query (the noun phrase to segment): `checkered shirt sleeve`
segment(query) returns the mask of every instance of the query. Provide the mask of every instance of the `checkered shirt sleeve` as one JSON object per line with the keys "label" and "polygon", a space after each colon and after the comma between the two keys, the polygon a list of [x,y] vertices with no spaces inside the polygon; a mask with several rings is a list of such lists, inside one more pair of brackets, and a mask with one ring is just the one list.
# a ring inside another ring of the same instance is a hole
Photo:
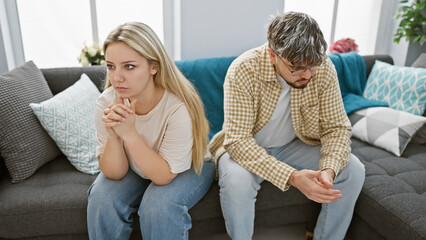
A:
{"label": "checkered shirt sleeve", "polygon": [[332,62],[328,59],[322,67],[318,71],[316,75],[305,89],[293,90],[291,98],[292,102],[292,114],[295,131],[299,138],[309,144],[321,144],[321,151],[322,157],[319,164],[319,169],[322,170],[329,168],[334,170],[336,175],[349,163],[349,156],[351,149],[350,145],[351,129],[351,125],[344,108],[338,80],[336,71]]}

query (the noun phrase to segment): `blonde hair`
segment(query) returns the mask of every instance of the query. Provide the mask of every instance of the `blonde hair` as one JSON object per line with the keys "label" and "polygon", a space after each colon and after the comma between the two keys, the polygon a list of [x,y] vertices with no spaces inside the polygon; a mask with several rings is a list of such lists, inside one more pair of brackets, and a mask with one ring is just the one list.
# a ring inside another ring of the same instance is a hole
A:
{"label": "blonde hair", "polygon": [[[104,42],[103,49],[105,53],[110,44],[116,42],[121,42],[125,43],[147,59],[150,64],[154,64],[158,69],[157,73],[154,76],[154,84],[163,88],[179,97],[183,101],[187,108],[191,118],[192,126],[193,143],[192,150],[192,164],[197,173],[200,173],[204,162],[204,155],[207,148],[209,124],[206,118],[202,101],[193,85],[181,72],[174,63],[167,53],[163,45],[153,30],[145,24],[137,22],[129,22],[119,26],[110,33]],[[107,78],[105,89],[111,86],[111,81]]]}

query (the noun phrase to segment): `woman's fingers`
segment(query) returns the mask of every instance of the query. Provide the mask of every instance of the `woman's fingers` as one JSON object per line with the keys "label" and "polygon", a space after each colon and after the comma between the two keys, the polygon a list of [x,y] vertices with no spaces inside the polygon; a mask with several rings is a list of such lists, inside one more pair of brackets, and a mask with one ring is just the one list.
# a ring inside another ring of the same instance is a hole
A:
{"label": "woman's fingers", "polygon": [[129,107],[123,104],[111,104],[109,107],[104,110],[104,116],[106,116],[110,119],[116,121],[124,121],[125,119],[132,111]]}
{"label": "woman's fingers", "polygon": [[104,122],[106,127],[109,128],[115,127],[121,124],[121,121],[118,121],[112,120],[105,115],[102,116],[102,121]]}

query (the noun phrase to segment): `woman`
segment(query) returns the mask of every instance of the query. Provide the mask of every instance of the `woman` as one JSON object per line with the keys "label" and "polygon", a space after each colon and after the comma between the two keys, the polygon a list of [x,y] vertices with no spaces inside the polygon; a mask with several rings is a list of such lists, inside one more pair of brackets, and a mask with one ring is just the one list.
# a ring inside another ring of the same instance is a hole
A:
{"label": "woman", "polygon": [[143,239],[188,239],[188,231],[191,227],[191,221],[188,210],[198,202],[209,189],[214,179],[215,169],[213,161],[204,162],[209,129],[201,100],[193,86],[178,69],[151,28],[142,23],[133,22],[120,25],[108,35],[103,47],[107,65],[107,80],[105,90],[96,102],[96,121],[98,142],[97,151],[101,172],[88,192],[89,198],[87,216],[89,235],[91,239],[128,239],[131,233],[134,213],[138,212]]}

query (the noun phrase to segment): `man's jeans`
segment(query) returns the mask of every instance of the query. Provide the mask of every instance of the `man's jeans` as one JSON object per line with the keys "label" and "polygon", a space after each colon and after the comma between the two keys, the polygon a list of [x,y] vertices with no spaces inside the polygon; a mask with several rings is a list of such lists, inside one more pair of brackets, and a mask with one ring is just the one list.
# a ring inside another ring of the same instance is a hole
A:
{"label": "man's jeans", "polygon": [[137,211],[140,218],[140,226],[142,234],[144,240],[188,239],[188,231],[191,227],[191,220],[188,210],[196,204],[206,193],[211,186],[215,175],[215,164],[211,161],[205,162],[201,174],[197,175],[193,169],[191,169],[179,174],[168,185],[160,186],[156,185],[149,180],[141,178],[130,169],[125,177],[119,180],[110,180],[101,172],[88,191],[88,199],[87,218],[89,235],[90,239],[129,239],[132,230],[133,214]]}
{"label": "man's jeans", "polygon": [[[257,194],[260,188],[260,184],[264,179],[250,172],[231,159],[227,152],[219,159],[219,174],[220,200],[228,234],[233,240],[247,240],[252,238],[254,225],[255,209],[255,203]],[[339,189],[344,197],[335,202],[322,204],[322,208],[314,231],[314,239],[343,240],[352,218],[355,203],[361,190],[365,177],[365,171],[364,166],[355,155],[350,154],[350,162],[338,175],[334,182],[334,189]],[[321,157],[320,146],[311,146],[304,143],[300,139],[296,139],[284,147],[265,149],[269,154],[282,161],[299,170],[305,169],[318,170],[319,162]]]}

